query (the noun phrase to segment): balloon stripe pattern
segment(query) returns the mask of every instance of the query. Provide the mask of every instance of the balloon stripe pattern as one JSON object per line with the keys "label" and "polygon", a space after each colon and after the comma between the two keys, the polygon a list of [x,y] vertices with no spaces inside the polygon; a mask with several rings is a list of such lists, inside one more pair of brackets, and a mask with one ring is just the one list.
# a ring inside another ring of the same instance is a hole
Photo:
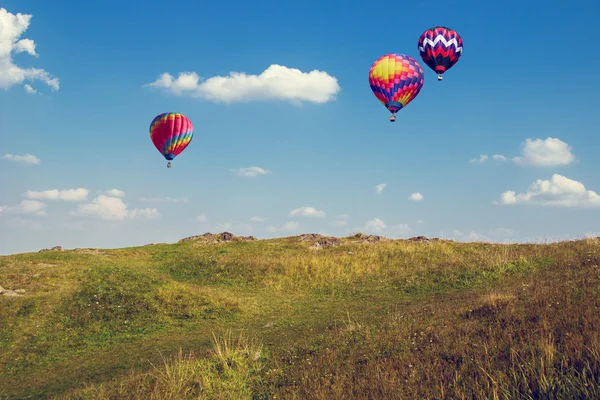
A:
{"label": "balloon stripe pattern", "polygon": [[177,156],[188,146],[192,139],[194,131],[191,121],[181,113],[170,112],[161,114],[154,118],[150,125],[150,136],[154,145],[161,154],[168,160],[172,160]]}
{"label": "balloon stripe pattern", "polygon": [[427,30],[420,36],[418,43],[418,48],[423,61],[433,70],[438,74],[441,75],[456,64],[462,54],[463,46],[463,42],[461,37],[456,31],[446,27],[438,26]]}
{"label": "balloon stripe pattern", "polygon": [[370,86],[377,99],[393,114],[397,112],[408,104],[418,95],[422,88],[424,83],[424,77],[423,70],[417,61],[408,55],[400,54],[386,54],[374,62],[370,68],[369,77]]}

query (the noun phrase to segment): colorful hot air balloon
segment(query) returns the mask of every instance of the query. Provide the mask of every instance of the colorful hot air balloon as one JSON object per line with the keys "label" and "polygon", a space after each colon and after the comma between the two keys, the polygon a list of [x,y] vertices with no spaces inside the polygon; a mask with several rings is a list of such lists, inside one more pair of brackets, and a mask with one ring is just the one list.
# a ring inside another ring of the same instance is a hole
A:
{"label": "colorful hot air balloon", "polygon": [[[150,125],[150,137],[154,145],[157,149],[167,160],[171,161],[177,156],[188,146],[192,139],[193,135],[193,127],[191,122],[184,114],[172,113],[164,113],[159,115],[154,118]],[[168,168],[172,167],[170,162],[167,165]]]}
{"label": "colorful hot air balloon", "polygon": [[373,63],[370,69],[369,76],[370,87],[377,98],[392,114],[390,118],[391,123],[395,121],[395,113],[404,107],[416,97],[422,88],[424,83],[423,69],[416,60],[407,55],[401,54],[386,54]]}
{"label": "colorful hot air balloon", "polygon": [[438,80],[442,81],[442,74],[455,65],[462,54],[463,44],[461,36],[455,31],[449,28],[441,26],[436,26],[425,31],[420,37],[418,43],[418,48],[423,61],[434,71],[438,74]]}

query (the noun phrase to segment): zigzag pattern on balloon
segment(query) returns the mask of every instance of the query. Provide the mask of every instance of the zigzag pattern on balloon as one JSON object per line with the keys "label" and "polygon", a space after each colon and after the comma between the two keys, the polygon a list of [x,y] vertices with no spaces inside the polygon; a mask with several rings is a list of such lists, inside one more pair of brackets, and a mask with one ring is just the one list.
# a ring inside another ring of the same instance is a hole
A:
{"label": "zigzag pattern on balloon", "polygon": [[437,35],[434,40],[432,40],[426,37],[420,41],[419,51],[425,51],[424,47],[427,46],[441,48],[441,46],[437,46],[440,41],[447,50],[451,46],[453,46],[456,52],[462,52],[462,45],[454,37],[447,41],[445,37],[441,35]]}
{"label": "zigzag pattern on balloon", "polygon": [[445,27],[437,27],[426,30],[420,37],[418,43],[418,48],[423,61],[432,69],[440,75],[452,67],[458,60],[462,54],[463,48],[462,37],[455,31]]}

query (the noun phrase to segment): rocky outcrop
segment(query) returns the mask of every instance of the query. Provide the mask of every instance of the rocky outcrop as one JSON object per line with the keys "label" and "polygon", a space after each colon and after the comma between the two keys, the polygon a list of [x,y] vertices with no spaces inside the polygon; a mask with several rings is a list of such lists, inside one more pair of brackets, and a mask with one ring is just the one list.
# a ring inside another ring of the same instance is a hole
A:
{"label": "rocky outcrop", "polygon": [[56,246],[49,249],[43,249],[39,251],[40,253],[45,252],[56,251],[60,251],[65,250],[60,246]]}
{"label": "rocky outcrop", "polygon": [[258,240],[253,236],[237,236],[229,232],[225,232],[214,234],[208,232],[201,235],[197,235],[181,239],[179,242],[180,243],[191,241],[195,241],[205,243],[219,243],[237,241],[253,241]]}
{"label": "rocky outcrop", "polygon": [[316,242],[309,246],[309,249],[314,250],[320,250],[325,248],[336,247],[340,245],[341,243],[339,239],[334,237],[321,237],[321,238],[316,241]]}

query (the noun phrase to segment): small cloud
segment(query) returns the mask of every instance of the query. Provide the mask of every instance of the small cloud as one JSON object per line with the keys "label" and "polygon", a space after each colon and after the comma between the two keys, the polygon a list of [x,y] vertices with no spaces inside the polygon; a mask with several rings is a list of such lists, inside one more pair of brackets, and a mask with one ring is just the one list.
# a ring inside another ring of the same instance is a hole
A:
{"label": "small cloud", "polygon": [[264,222],[265,220],[264,218],[255,216],[249,219],[249,222],[253,222],[257,223]]}
{"label": "small cloud", "polygon": [[480,158],[474,158],[470,160],[469,159],[469,163],[483,163],[489,159],[488,155],[484,154],[482,154],[478,157]]}
{"label": "small cloud", "polygon": [[141,218],[148,219],[160,219],[161,215],[160,214],[156,208],[145,208],[143,209],[134,209],[128,212],[127,217],[131,219]]}
{"label": "small cloud", "polygon": [[509,159],[503,155],[499,154],[495,154],[491,157],[495,160],[507,161]]}
{"label": "small cloud", "polygon": [[326,215],[324,211],[315,209],[314,207],[301,207],[290,211],[289,216],[293,217],[297,216],[314,217],[323,217]]}
{"label": "small cloud", "polygon": [[22,155],[5,154],[0,158],[4,159],[24,164],[33,165],[37,165],[41,163],[40,159],[37,157],[33,155],[29,154]]}
{"label": "small cloud", "polygon": [[600,207],[600,195],[591,190],[587,190],[582,183],[568,178],[558,174],[553,174],[550,180],[543,180],[539,179],[532,183],[526,192],[520,193],[510,190],[503,192],[500,197],[500,200],[494,203],[503,205],[530,204],[548,206],[593,208]]}
{"label": "small cloud", "polygon": [[409,198],[410,200],[417,201],[421,201],[423,199],[423,195],[421,193],[417,192],[416,193],[412,193]]}
{"label": "small cloud", "polygon": [[397,234],[404,235],[409,233],[411,229],[407,224],[399,224],[391,226],[388,226],[384,221],[379,218],[373,218],[367,222],[362,230],[366,232],[385,235],[389,233],[393,234]]}
{"label": "small cloud", "polygon": [[387,226],[384,221],[378,218],[373,218],[375,219],[370,220],[366,223],[365,228],[366,231],[375,232],[382,232]]}
{"label": "small cloud", "polygon": [[24,196],[29,199],[48,200],[82,201],[86,200],[89,193],[88,189],[81,188],[76,189],[58,190],[58,189],[42,191],[34,191],[28,190]]}
{"label": "small cloud", "polygon": [[251,177],[255,177],[261,175],[266,175],[271,174],[271,172],[262,168],[254,166],[253,167],[234,169],[230,170],[234,172],[239,176]]}
{"label": "small cloud", "polygon": [[273,233],[279,231],[293,231],[297,230],[299,226],[297,222],[293,221],[291,221],[284,224],[278,228],[272,225],[266,227],[266,231],[269,232]]}
{"label": "small cloud", "polygon": [[421,220],[417,220],[416,223],[419,224],[425,224],[425,221]]}
{"label": "small cloud", "polygon": [[181,72],[177,78],[168,73],[163,73],[154,82],[142,86],[161,88],[177,96],[186,95],[192,97],[205,99],[210,101],[226,103],[271,100],[285,100],[297,105],[303,102],[324,103],[333,100],[340,89],[337,79],[322,71],[315,70],[308,72],[303,72],[298,69],[273,64],[259,75],[247,75],[246,73],[232,72],[227,76],[215,76],[202,81],[199,75],[194,72]]}
{"label": "small cloud", "polygon": [[333,217],[334,221],[333,223],[338,226],[343,226],[347,225],[348,221],[350,217],[348,214],[343,214],[341,215],[335,216]]}
{"label": "small cloud", "polygon": [[184,197],[182,198],[162,197],[142,197],[141,196],[140,201],[153,202],[179,202],[188,203],[188,199]]}
{"label": "small cloud", "polygon": [[0,206],[0,217],[4,214],[30,214],[40,216],[45,216],[48,214],[43,210],[48,206],[44,203],[39,201],[33,200],[23,200],[18,205],[14,206]]}
{"label": "small cloud", "polygon": [[203,223],[208,221],[208,220],[205,214],[198,215],[195,219],[196,222],[200,222]]}
{"label": "small cloud", "polygon": [[253,226],[247,223],[242,223],[235,225],[229,221],[222,223],[216,225],[216,229],[220,231],[228,231],[237,235],[246,236],[251,235],[253,231]]}
{"label": "small cloud", "polygon": [[106,190],[106,194],[109,196],[118,197],[123,197],[125,196],[125,192],[117,189],[112,189],[107,191]]}
{"label": "small cloud", "polygon": [[90,203],[79,205],[76,210],[70,212],[71,215],[81,217],[94,217],[110,221],[121,221],[127,219],[135,219],[139,218],[154,219],[160,218],[160,214],[156,208],[135,209],[129,210],[127,206],[121,198],[102,195],[100,195]]}
{"label": "small cloud", "polygon": [[375,189],[377,193],[382,193],[382,192],[385,188],[388,185],[385,183],[380,183],[382,184],[378,184]]}
{"label": "small cloud", "polygon": [[30,94],[34,94],[39,93],[33,87],[28,84],[26,84],[25,83],[24,88],[26,92],[26,93]]}
{"label": "small cloud", "polygon": [[516,164],[524,166],[529,165],[543,167],[570,165],[575,159],[570,146],[559,139],[549,137],[544,140],[540,139],[533,140],[528,138],[524,143],[522,151],[523,155],[519,157],[514,157],[513,160]]}

